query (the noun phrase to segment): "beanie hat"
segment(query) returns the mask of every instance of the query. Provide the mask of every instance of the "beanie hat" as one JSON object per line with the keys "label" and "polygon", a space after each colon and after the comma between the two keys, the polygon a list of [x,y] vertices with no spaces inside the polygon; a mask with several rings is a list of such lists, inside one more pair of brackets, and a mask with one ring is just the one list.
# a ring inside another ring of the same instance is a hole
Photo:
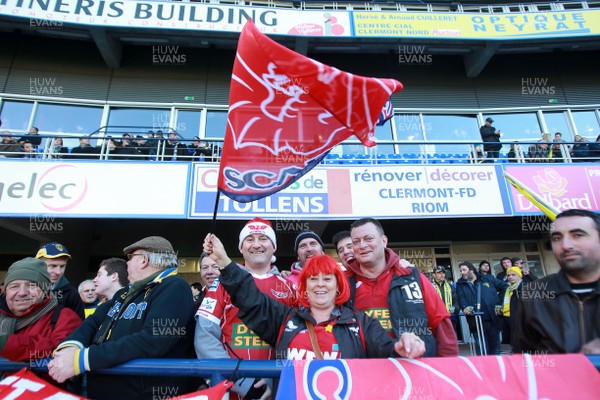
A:
{"label": "beanie hat", "polygon": [[242,250],[242,244],[245,238],[253,234],[257,234],[266,235],[270,239],[273,244],[275,251],[277,248],[277,244],[275,232],[273,229],[270,221],[256,217],[246,223],[246,224],[239,234],[239,249]]}
{"label": "beanie hat", "polygon": [[37,283],[38,286],[44,291],[49,291],[51,285],[49,272],[48,274],[46,264],[42,261],[36,258],[28,257],[13,263],[9,268],[4,280],[4,284],[7,286],[10,282],[17,280],[25,280]]}
{"label": "beanie hat", "polygon": [[509,267],[506,272],[507,274],[511,272],[512,272],[516,273],[521,279],[523,276],[522,270],[518,267],[514,266],[513,267]]}
{"label": "beanie hat", "polygon": [[160,236],[149,236],[138,241],[128,246],[123,249],[124,254],[128,254],[133,252],[137,250],[143,250],[154,253],[163,253],[176,254],[170,242],[166,239]]}
{"label": "beanie hat", "polygon": [[312,238],[316,240],[321,246],[324,250],[325,246],[323,242],[319,236],[314,232],[309,230],[310,231],[304,231],[297,235],[294,245],[294,253],[298,254],[297,253],[298,247],[301,241],[307,238]]}
{"label": "beanie hat", "polygon": [[52,259],[60,257],[65,257],[72,258],[65,246],[57,242],[53,242],[45,245],[41,247],[37,253],[35,258],[39,259],[43,257],[46,258]]}

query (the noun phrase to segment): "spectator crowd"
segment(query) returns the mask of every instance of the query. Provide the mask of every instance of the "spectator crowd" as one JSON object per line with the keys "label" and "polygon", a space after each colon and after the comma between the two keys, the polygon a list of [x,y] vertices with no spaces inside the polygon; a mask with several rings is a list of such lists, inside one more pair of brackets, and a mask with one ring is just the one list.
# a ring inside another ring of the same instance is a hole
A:
{"label": "spectator crowd", "polygon": [[[162,131],[148,131],[145,135],[125,133],[118,137],[110,135],[99,137],[81,136],[77,146],[71,147],[64,146],[62,137],[48,137],[45,145],[37,127],[32,127],[26,134],[18,138],[12,135],[10,131],[1,131],[0,158],[15,158],[102,159],[150,161],[204,161],[211,162],[219,160],[221,149],[218,142],[205,139],[195,136],[191,140],[185,139],[175,131],[169,132],[166,137]],[[556,132],[553,140],[550,133],[541,133],[541,139],[534,143],[522,145],[516,141],[506,143],[509,147],[505,157],[508,162],[552,163],[565,162],[569,159],[573,162],[600,162],[600,135],[592,142],[585,136],[575,135],[572,142],[566,142],[561,132]],[[501,140],[502,133],[492,125],[493,119],[488,117],[480,130],[482,143],[473,146],[470,152],[471,163],[487,163],[501,161],[501,151],[504,145]],[[90,144],[91,139],[98,143],[95,147]]]}
{"label": "spectator crowd", "polygon": [[[95,278],[82,281],[75,290],[64,274],[72,257],[65,245],[55,242],[42,245],[34,255],[11,264],[4,279],[4,292],[0,298],[0,356],[16,361],[51,358],[45,378],[73,392],[94,399],[153,398],[156,386],[175,388],[177,394],[190,393],[207,384],[194,377],[105,375],[92,373],[131,360],[144,358],[261,359],[301,359],[454,357],[459,355],[458,337],[476,343],[475,354],[532,353],[600,353],[600,215],[589,211],[567,210],[558,215],[550,234],[552,249],[561,271],[540,279],[530,271],[525,260],[508,256],[499,261],[501,269],[495,276],[489,261],[458,263],[461,276],[454,284],[449,266],[434,266],[432,280],[388,247],[388,239],[380,222],[372,218],[361,218],[331,239],[339,261],[324,253],[325,242],[315,231],[300,231],[293,243],[298,261],[284,271],[276,267],[277,235],[269,220],[256,217],[241,227],[237,247],[243,263],[234,262],[219,238],[212,233],[197,239],[202,245],[199,280],[191,285],[178,275],[178,253],[166,237],[146,236],[123,248],[123,258],[113,257],[100,262]],[[238,398],[263,399],[271,398],[278,382],[269,379],[244,377],[236,380],[233,391]],[[464,338],[459,322],[462,318],[467,321],[468,332]]]}

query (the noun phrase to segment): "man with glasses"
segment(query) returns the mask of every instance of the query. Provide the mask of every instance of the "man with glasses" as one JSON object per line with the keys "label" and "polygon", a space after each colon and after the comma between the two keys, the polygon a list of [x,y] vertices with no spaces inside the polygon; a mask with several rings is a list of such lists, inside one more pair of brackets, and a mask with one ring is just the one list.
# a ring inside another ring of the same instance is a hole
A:
{"label": "man with glasses", "polygon": [[[128,259],[127,268],[130,285],[127,289],[117,293],[111,300],[103,304],[57,348],[53,361],[48,366],[50,375],[60,383],[82,373],[111,367],[131,360],[143,358],[189,358],[192,353],[193,318],[194,312],[192,295],[186,281],[177,276],[178,258],[170,242],[161,236],[149,236],[123,249]],[[87,396],[94,399],[139,398],[151,398],[157,393],[169,392],[178,395],[191,391],[189,379],[163,376],[123,376],[99,374],[89,374]]]}
{"label": "man with glasses", "polygon": [[425,357],[444,356],[458,356],[458,347],[456,335],[451,323],[450,315],[441,299],[430,282],[418,269],[408,263],[387,247],[388,240],[380,223],[372,218],[363,218],[351,224],[351,235],[355,259],[348,266],[351,285],[351,297],[349,301],[353,306],[378,319],[385,330],[394,338],[399,338],[403,332],[411,332],[417,334],[425,343],[426,350]]}

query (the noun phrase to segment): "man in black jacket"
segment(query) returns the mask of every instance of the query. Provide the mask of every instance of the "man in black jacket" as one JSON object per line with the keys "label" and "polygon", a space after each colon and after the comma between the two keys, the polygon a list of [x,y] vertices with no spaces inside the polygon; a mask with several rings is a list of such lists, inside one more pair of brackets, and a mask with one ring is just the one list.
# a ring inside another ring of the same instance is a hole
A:
{"label": "man in black jacket", "polygon": [[90,145],[90,137],[79,137],[79,146],[75,147],[72,149],[68,158],[75,159],[97,159],[99,153],[97,148]]}
{"label": "man in black jacket", "polygon": [[[480,275],[474,266],[469,262],[460,262],[459,267],[462,277],[456,282],[456,291],[460,308],[468,319],[470,331],[475,334],[477,334],[475,327],[474,313],[479,312],[483,313],[481,316],[483,328],[483,338],[485,342],[487,354],[493,355],[497,355],[501,353],[500,339],[499,335],[501,327],[501,321],[496,311],[496,306],[500,306],[503,302],[504,294],[508,284],[490,275]],[[478,354],[483,352],[478,348]]]}
{"label": "man in black jacket", "polygon": [[[50,375],[60,383],[82,373],[112,367],[130,360],[142,358],[186,358],[191,356],[194,312],[192,294],[186,281],[177,276],[178,258],[170,242],[161,236],[149,236],[127,247],[123,251],[128,259],[127,267],[130,286],[116,293],[111,300],[103,304],[56,349],[54,359],[48,366]],[[88,378],[88,397],[95,399],[155,399],[158,393],[167,393],[172,397],[177,397],[193,389],[190,379],[165,376],[121,376],[98,374],[90,374]]]}
{"label": "man in black jacket", "polygon": [[564,353],[600,353],[600,215],[590,211],[573,209],[560,213],[553,224],[551,232],[552,251],[561,267],[559,272],[527,284],[523,289],[516,323],[513,352]]}
{"label": "man in black jacket", "polygon": [[488,117],[485,121],[484,125],[480,127],[480,131],[481,137],[483,142],[487,142],[484,145],[484,149],[487,153],[487,159],[483,162],[494,162],[494,158],[495,159],[499,158],[499,152],[502,147],[500,143],[500,137],[501,135],[500,130],[496,130],[496,128],[491,125],[494,122],[492,118]]}

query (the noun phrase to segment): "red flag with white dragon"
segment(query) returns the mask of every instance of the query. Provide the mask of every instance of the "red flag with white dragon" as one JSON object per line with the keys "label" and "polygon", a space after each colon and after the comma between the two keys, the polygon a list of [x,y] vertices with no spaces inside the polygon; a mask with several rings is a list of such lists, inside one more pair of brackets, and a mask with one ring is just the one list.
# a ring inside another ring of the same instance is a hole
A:
{"label": "red flag with white dragon", "polygon": [[218,186],[221,192],[236,201],[247,202],[262,198],[285,188],[301,177],[320,162],[335,145],[354,135],[367,147],[374,146],[373,133],[382,108],[392,93],[400,91],[403,86],[397,80],[364,77],[348,73],[326,65],[294,52],[268,38],[249,19],[240,36],[232,76],[227,125],[221,160]]}

